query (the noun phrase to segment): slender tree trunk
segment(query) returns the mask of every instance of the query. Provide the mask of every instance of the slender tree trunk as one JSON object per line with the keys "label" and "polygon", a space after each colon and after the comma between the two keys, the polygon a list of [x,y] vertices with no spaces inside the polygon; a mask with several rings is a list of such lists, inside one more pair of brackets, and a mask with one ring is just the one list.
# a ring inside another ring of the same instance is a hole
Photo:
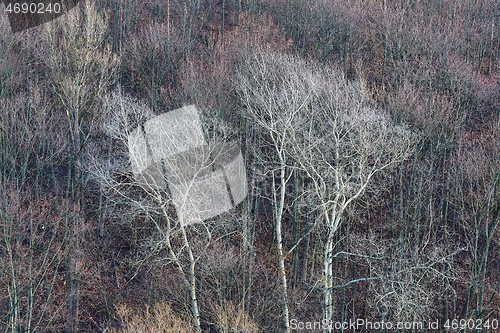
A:
{"label": "slender tree trunk", "polygon": [[[248,204],[247,209],[247,213],[245,219],[246,229],[244,237],[244,248],[247,252],[248,256],[248,269],[247,274],[246,289],[244,297],[244,310],[249,313],[252,288],[253,266],[253,255],[254,257],[253,248],[255,232],[255,225],[257,216],[258,200],[258,196],[253,193],[253,205]],[[255,177],[252,177],[252,182],[255,182]],[[249,212],[253,209],[253,213]]]}
{"label": "slender tree trunk", "polygon": [[72,139],[71,170],[69,183],[71,184],[70,191],[74,209],[73,216],[71,222],[72,238],[70,254],[68,258],[67,287],[68,308],[67,331],[73,333],[78,332],[79,320],[79,274],[78,270],[79,250],[80,224],[83,217],[83,183],[81,167],[82,163],[80,151],[81,145],[80,109],[80,107],[78,103],[69,114],[70,127],[72,131],[71,135]]}
{"label": "slender tree trunk", "polygon": [[[291,221],[292,226],[293,224],[293,243],[296,245],[300,238],[300,220],[297,213],[297,202],[298,201],[294,200],[292,208]],[[299,274],[299,251],[300,247],[298,245],[293,252],[292,265],[293,278],[292,283],[292,288],[295,288],[297,284],[300,279]],[[295,169],[293,172],[293,190],[292,194],[293,198],[298,198],[298,190],[300,179]]]}
{"label": "slender tree trunk", "polygon": [[184,225],[180,222],[180,226],[183,238],[184,244],[188,253],[189,261],[189,284],[191,300],[193,317],[194,317],[196,330],[199,332],[201,332],[200,316],[196,290],[196,280],[195,269],[196,261],[193,254],[191,247],[188,240]]}
{"label": "slender tree trunk", "polygon": [[[334,228],[330,228],[324,252],[323,264],[324,276],[324,289],[323,312],[323,320],[326,322],[330,322],[333,318],[334,313],[333,304],[333,260],[334,240],[335,232]],[[332,332],[331,328],[327,325],[324,330],[324,332]]]}
{"label": "slender tree trunk", "polygon": [[[310,234],[307,234],[306,238],[305,238],[303,247],[302,264],[302,273],[301,282],[303,286],[305,286],[307,282],[307,276],[309,256],[308,257],[310,245]],[[309,233],[311,226],[311,220],[310,222],[311,217],[309,213],[306,217],[306,228],[305,233]]]}
{"label": "slender tree trunk", "polygon": [[[283,248],[282,235],[282,219],[284,208],[285,203],[286,183],[286,170],[283,162],[280,171],[280,186],[279,201],[274,200],[277,205],[275,210],[276,226],[276,233],[278,252],[278,260],[280,276],[281,279],[283,296],[282,295],[283,308],[284,322],[285,332],[290,333],[289,320],[288,295],[287,294],[287,279],[285,265],[285,256]],[[273,192],[276,188],[274,182],[274,176],[273,179]],[[276,198],[276,192],[275,195]]]}

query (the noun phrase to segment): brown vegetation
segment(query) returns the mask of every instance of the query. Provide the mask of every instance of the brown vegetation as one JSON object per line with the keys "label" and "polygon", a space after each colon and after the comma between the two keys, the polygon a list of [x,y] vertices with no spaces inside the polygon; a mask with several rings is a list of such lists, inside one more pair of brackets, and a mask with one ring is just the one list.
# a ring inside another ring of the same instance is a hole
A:
{"label": "brown vegetation", "polygon": [[[108,0],[82,3],[58,20],[18,33],[11,33],[5,12],[0,13],[0,330],[13,332],[291,332],[290,320],[309,321],[363,319],[374,321],[439,321],[442,325],[449,319],[500,320],[500,22],[498,1],[415,0],[411,1],[333,0],[187,0]],[[127,134],[149,118],[187,104],[197,104],[207,136],[218,141],[238,141],[246,160],[249,194],[245,202],[228,213],[196,225],[181,226],[168,191],[143,189],[133,178],[128,157]]]}

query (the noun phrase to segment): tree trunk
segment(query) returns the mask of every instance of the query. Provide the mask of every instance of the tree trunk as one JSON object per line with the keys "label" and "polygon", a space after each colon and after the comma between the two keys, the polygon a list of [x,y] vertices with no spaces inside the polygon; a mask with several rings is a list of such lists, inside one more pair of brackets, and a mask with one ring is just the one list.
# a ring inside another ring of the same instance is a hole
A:
{"label": "tree trunk", "polygon": [[[279,200],[277,203],[275,199],[275,204],[277,204],[275,213],[276,221],[276,233],[278,252],[278,259],[280,275],[282,286],[282,290],[283,294],[282,299],[283,305],[284,325],[286,333],[290,333],[289,320],[288,298],[287,293],[287,279],[285,267],[285,258],[282,241],[282,219],[285,203],[286,181],[285,167],[283,163],[280,172],[280,186]],[[273,191],[277,190],[276,189],[274,180],[273,176]],[[274,194],[275,198],[276,198],[276,193]]]}
{"label": "tree trunk", "polygon": [[[324,284],[323,314],[323,322],[329,322],[333,320],[334,311],[333,306],[333,258],[332,258],[334,246],[334,242],[335,228],[331,227],[328,236],[327,241],[324,252],[323,264]],[[330,325],[327,325],[323,331],[326,332],[332,332]]]}
{"label": "tree trunk", "polygon": [[181,233],[182,231],[183,240],[187,250],[189,258],[189,286],[191,299],[192,309],[192,313],[195,321],[195,325],[197,332],[201,332],[200,317],[196,291],[196,283],[195,266],[196,262],[191,248],[188,240],[184,225],[180,222]]}

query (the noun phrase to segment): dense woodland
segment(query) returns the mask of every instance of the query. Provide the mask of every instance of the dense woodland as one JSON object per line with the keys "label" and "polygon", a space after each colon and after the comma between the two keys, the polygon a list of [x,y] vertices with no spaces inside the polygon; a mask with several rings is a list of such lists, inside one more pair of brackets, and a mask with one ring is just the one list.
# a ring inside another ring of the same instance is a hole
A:
{"label": "dense woodland", "polygon": [[[470,320],[488,323],[481,331],[494,333],[500,315],[500,4],[497,0],[106,0],[82,2],[65,16],[35,28],[12,34],[5,11],[0,14],[0,328],[6,332],[297,332],[294,322],[346,321],[360,319],[376,322],[440,322],[440,331],[449,322],[451,331],[476,332]],[[181,226],[167,191],[147,191],[136,183],[130,169],[127,135],[149,118],[192,103],[200,109],[207,137],[239,142],[246,164],[248,195],[244,202],[227,213],[198,224]],[[451,327],[452,319],[466,319],[469,327]],[[426,326],[398,330],[424,333]],[[391,331],[362,328],[359,332]],[[325,327],[311,331],[333,331]]]}

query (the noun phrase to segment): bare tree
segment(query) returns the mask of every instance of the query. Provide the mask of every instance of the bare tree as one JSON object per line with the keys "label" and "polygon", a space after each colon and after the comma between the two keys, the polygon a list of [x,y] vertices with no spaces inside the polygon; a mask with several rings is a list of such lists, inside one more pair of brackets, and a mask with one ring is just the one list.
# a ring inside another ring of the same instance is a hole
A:
{"label": "bare tree", "polygon": [[[48,93],[35,82],[28,82],[27,91],[16,94],[10,98],[0,97],[0,109],[2,120],[0,126],[0,142],[2,147],[0,155],[0,245],[1,297],[6,300],[5,307],[1,307],[3,319],[0,325],[1,331],[20,332],[33,332],[43,330],[62,330],[61,321],[67,313],[64,309],[64,276],[62,267],[67,258],[71,235],[68,226],[73,207],[68,200],[57,197],[57,185],[49,175],[53,175],[58,161],[65,153],[67,147],[64,139],[60,137],[58,123],[59,118],[50,107]],[[47,194],[48,185],[55,189],[56,195]]]}
{"label": "bare tree", "polygon": [[[315,209],[320,210],[326,231],[323,252],[323,320],[333,320],[334,310],[333,298],[334,274],[333,270],[334,238],[349,206],[365,192],[375,175],[394,164],[403,160],[409,155],[415,136],[406,127],[393,125],[386,114],[372,107],[367,90],[361,82],[348,82],[340,72],[327,68],[322,69],[311,66],[305,62],[289,56],[261,52],[247,59],[241,70],[238,82],[240,95],[248,113],[255,122],[265,130],[270,138],[279,169],[280,191],[275,220],[283,285],[286,289],[286,280],[281,239],[281,215],[283,211],[286,184],[291,174],[285,172],[292,168],[299,168],[306,176],[307,181],[312,184],[312,191],[318,203]],[[288,313],[285,305],[285,318]]]}
{"label": "bare tree", "polygon": [[294,119],[300,111],[300,103],[307,98],[301,94],[306,93],[303,89],[292,89],[297,78],[284,76],[287,68],[283,67],[273,66],[273,54],[259,54],[250,58],[243,64],[238,76],[237,83],[241,98],[246,108],[246,115],[250,121],[255,122],[257,128],[262,133],[259,147],[255,153],[257,163],[264,166],[262,171],[270,178],[270,200],[273,206],[273,216],[275,227],[279,270],[282,292],[282,307],[285,332],[290,332],[289,322],[290,318],[288,300],[288,282],[285,264],[286,252],[283,245],[283,218],[286,208],[287,186],[291,179],[294,162],[290,155],[289,139],[292,135]]}
{"label": "bare tree", "polygon": [[[88,2],[81,6],[77,6],[61,18],[47,24],[45,33],[42,37],[45,46],[40,49],[42,58],[49,69],[49,75],[54,92],[61,107],[65,109],[67,117],[70,139],[69,178],[67,191],[75,206],[76,215],[73,227],[78,228],[78,224],[83,216],[83,190],[84,180],[82,170],[82,150],[98,117],[98,103],[113,81],[119,60],[111,51],[111,46],[107,44],[106,36],[107,24],[106,17],[99,14],[92,3]],[[79,307],[79,273],[73,255],[69,255],[69,268],[67,285],[68,295],[68,305],[70,312],[68,319],[68,331],[75,333],[78,329]],[[76,237],[73,243],[77,253],[79,245],[79,241]]]}
{"label": "bare tree", "polygon": [[499,142],[500,124],[497,120],[484,129],[479,136],[472,133],[466,133],[460,143],[460,148],[456,153],[456,162],[459,167],[456,172],[461,179],[459,191],[455,201],[460,210],[460,216],[461,224],[470,257],[469,280],[463,312],[464,318],[469,318],[487,320],[496,302],[495,297],[495,286],[498,282],[498,278],[488,278],[488,269],[492,263],[492,250],[495,246],[500,222],[500,209],[499,205],[500,187],[500,162],[499,157],[500,147]]}
{"label": "bare tree", "polygon": [[28,191],[19,189],[14,183],[5,181],[0,184],[0,232],[2,259],[0,263],[0,275],[1,297],[6,300],[2,308],[2,314],[3,318],[0,327],[4,332],[36,332],[48,330],[57,331],[64,330],[65,305],[64,296],[64,274],[62,270],[70,247],[70,231],[65,226],[69,217],[72,213],[72,207],[68,201],[56,199],[52,194],[37,198]]}
{"label": "bare tree", "polygon": [[90,3],[85,3],[85,5],[76,7],[61,19],[46,24],[46,31],[42,38],[45,44],[40,50],[40,54],[48,67],[52,86],[60,106],[65,109],[68,121],[71,143],[72,164],[70,169],[74,175],[73,180],[73,197],[78,199],[81,195],[81,164],[81,152],[91,130],[99,118],[99,103],[109,87],[114,81],[119,59],[111,51],[111,47],[106,41],[107,18],[98,13],[96,8]]}
{"label": "bare tree", "polygon": [[131,214],[140,213],[154,225],[155,233],[142,243],[143,254],[135,264],[141,264],[155,262],[162,265],[173,264],[181,275],[190,294],[191,310],[197,330],[201,330],[200,313],[197,294],[196,265],[211,242],[213,231],[219,227],[212,219],[243,200],[247,185],[234,183],[234,175],[241,173],[241,153],[237,154],[233,145],[228,149],[221,140],[205,142],[205,136],[211,134],[203,132],[201,120],[193,106],[184,107],[152,118],[149,110],[138,102],[124,97],[120,93],[112,95],[106,104],[107,119],[104,123],[104,130],[118,141],[117,147],[110,156],[102,156],[103,145],[95,146],[91,145],[86,164],[93,179],[99,182],[108,199],[115,205],[128,206]]}
{"label": "bare tree", "polygon": [[[369,276],[339,284],[335,288],[339,288],[358,282],[367,282],[367,296],[365,301],[370,314],[368,319],[379,320],[386,320],[390,318],[395,321],[408,323],[427,322],[439,316],[440,309],[439,304],[442,298],[443,289],[452,282],[461,276],[461,269],[453,265],[453,257],[464,249],[447,249],[443,245],[432,242],[431,230],[432,221],[423,240],[416,238],[411,234],[403,234],[394,240],[380,237],[374,233],[367,237],[355,235],[350,238],[356,249],[356,254],[339,251],[334,256],[355,257],[362,262],[369,272]],[[443,288],[436,290],[437,285]]]}

